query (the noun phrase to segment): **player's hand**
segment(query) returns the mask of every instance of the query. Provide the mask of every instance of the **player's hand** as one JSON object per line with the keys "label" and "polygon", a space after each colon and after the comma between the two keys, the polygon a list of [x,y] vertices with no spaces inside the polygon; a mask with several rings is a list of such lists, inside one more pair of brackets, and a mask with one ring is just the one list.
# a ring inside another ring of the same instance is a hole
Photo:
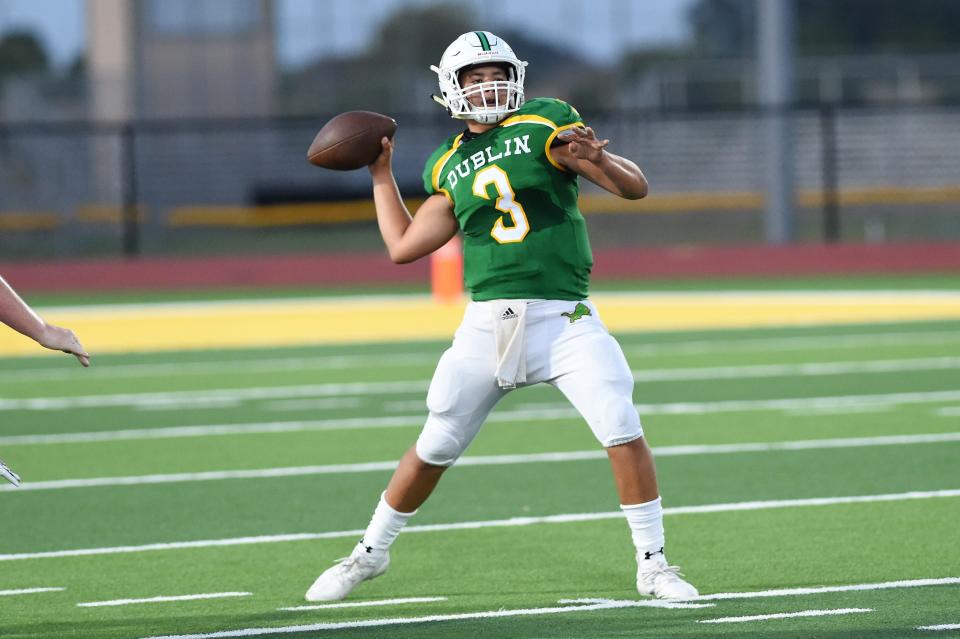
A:
{"label": "player's hand", "polygon": [[599,140],[592,128],[588,127],[585,128],[577,127],[566,130],[559,134],[559,138],[564,142],[568,142],[568,149],[572,157],[583,160],[595,163],[599,162],[603,158],[604,149],[609,143],[609,139]]}
{"label": "player's hand", "polygon": [[41,345],[52,350],[59,350],[77,357],[77,358],[84,367],[90,366],[90,357],[78,340],[77,336],[71,330],[50,324],[46,324],[42,334],[37,341]]}
{"label": "player's hand", "polygon": [[391,169],[392,157],[394,146],[392,140],[386,137],[381,138],[382,151],[375,161],[369,165],[368,169],[372,175],[376,175],[385,171],[390,173]]}

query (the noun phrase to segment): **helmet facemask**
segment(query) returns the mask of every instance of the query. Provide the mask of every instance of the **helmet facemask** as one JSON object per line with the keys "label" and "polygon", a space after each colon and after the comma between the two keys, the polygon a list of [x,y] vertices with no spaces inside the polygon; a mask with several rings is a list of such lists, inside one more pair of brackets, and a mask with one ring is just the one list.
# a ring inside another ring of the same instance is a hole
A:
{"label": "helmet facemask", "polygon": [[[484,124],[495,124],[520,108],[524,102],[524,82],[526,62],[520,61],[506,43],[492,34],[485,32],[473,32],[462,36],[449,46],[442,59],[440,66],[431,66],[431,70],[438,74],[441,96],[434,96],[435,100],[446,108],[453,118],[471,120]],[[482,82],[464,88],[460,81],[461,74],[476,66],[500,66],[504,68],[508,79]],[[484,34],[483,42],[494,42],[482,51],[472,41],[480,33]]]}

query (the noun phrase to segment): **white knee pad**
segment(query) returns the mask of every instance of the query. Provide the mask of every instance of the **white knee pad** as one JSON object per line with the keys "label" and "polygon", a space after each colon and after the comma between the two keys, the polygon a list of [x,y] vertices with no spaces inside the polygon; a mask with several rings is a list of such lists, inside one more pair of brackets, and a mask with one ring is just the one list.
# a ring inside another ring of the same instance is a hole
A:
{"label": "white knee pad", "polygon": [[437,415],[432,412],[428,417],[419,437],[416,443],[416,454],[424,462],[432,465],[443,466],[449,466],[456,462],[469,443]]}
{"label": "white knee pad", "polygon": [[628,396],[620,395],[612,395],[598,402],[598,411],[590,419],[590,426],[599,442],[605,447],[620,445],[644,436],[638,413]]}

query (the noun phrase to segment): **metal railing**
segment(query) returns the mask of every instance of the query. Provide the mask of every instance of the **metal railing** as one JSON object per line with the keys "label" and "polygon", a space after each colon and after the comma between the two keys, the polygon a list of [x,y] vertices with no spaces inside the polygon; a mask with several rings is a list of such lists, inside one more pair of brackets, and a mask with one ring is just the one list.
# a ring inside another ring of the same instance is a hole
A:
{"label": "metal railing", "polygon": [[[81,123],[0,124],[0,250],[9,259],[58,256],[167,254],[185,252],[218,252],[328,250],[378,247],[366,170],[344,173],[320,170],[306,163],[305,150],[328,114],[309,118],[149,121],[111,124]],[[639,202],[616,201],[586,184],[582,207],[599,242],[648,244],[762,241],[760,170],[764,162],[758,137],[762,118],[789,118],[792,125],[800,241],[868,241],[960,238],[960,173],[960,106],[844,108],[823,106],[783,110],[689,111],[614,110],[582,114],[601,136],[612,139],[611,149],[638,162],[652,182],[651,197]],[[394,166],[403,194],[412,198],[423,197],[421,173],[428,154],[458,127],[445,116],[393,113],[400,124]]]}

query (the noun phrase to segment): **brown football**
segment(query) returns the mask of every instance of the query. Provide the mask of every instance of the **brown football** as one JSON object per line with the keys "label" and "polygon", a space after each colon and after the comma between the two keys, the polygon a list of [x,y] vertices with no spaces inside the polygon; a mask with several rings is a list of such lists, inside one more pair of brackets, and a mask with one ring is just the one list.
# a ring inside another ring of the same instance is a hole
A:
{"label": "brown football", "polygon": [[368,165],[374,162],[382,150],[381,139],[385,137],[392,138],[397,128],[396,122],[388,116],[368,111],[350,111],[335,116],[318,132],[307,152],[308,161],[313,165],[334,170],[354,170]]}

